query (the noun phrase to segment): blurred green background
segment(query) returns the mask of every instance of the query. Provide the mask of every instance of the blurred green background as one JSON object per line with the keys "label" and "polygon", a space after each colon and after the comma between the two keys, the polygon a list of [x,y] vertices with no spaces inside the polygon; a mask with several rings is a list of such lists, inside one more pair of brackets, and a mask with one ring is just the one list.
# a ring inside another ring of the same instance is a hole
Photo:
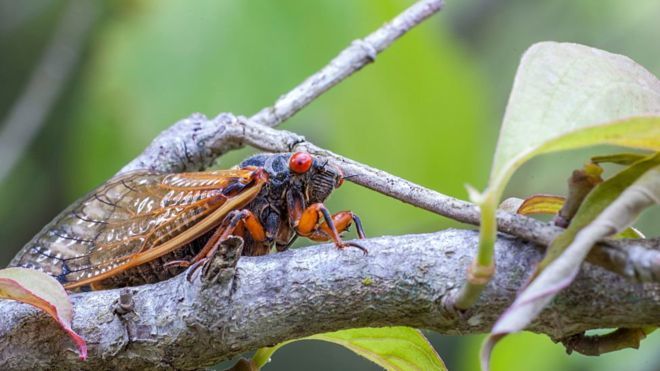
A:
{"label": "blurred green background", "polygon": [[[324,65],[354,39],[367,35],[413,2],[400,0],[358,1],[347,0],[301,1],[230,0],[216,1],[125,1],[70,3],[66,1],[1,1],[0,6],[0,115],[3,126],[61,23],[91,21],[80,50],[64,49],[76,57],[71,76],[65,82],[26,148],[0,148],[0,154],[18,150],[18,162],[0,180],[0,259],[6,264],[16,251],[63,208],[110,176],[136,155],[164,128],[195,111],[211,116],[224,111],[251,116]],[[519,57],[530,44],[543,40],[574,41],[630,56],[656,75],[660,74],[660,2],[653,0],[630,2],[600,0],[531,2],[522,0],[466,0],[448,3],[445,10],[394,44],[370,66],[320,98],[281,127],[304,135],[316,144],[442,192],[465,200],[465,183],[484,188],[499,126]],[[565,354],[563,348],[541,335],[524,333],[505,339],[494,352],[494,370],[621,370],[660,370],[660,336],[654,334],[637,349],[594,358]],[[332,210],[350,208],[362,215],[369,236],[434,231],[460,225],[350,184],[334,194],[329,205]],[[542,192],[563,194],[566,176],[591,154],[610,149],[601,148],[542,157],[525,166],[514,178],[506,194],[522,196]],[[334,345],[316,342],[290,344],[277,353],[267,370],[306,369],[378,369],[372,364]],[[451,370],[476,370],[478,350],[483,336],[443,336],[426,332]],[[640,225],[646,233],[657,234],[658,210],[648,213]],[[229,167],[253,151],[244,149],[220,159],[218,166]]]}

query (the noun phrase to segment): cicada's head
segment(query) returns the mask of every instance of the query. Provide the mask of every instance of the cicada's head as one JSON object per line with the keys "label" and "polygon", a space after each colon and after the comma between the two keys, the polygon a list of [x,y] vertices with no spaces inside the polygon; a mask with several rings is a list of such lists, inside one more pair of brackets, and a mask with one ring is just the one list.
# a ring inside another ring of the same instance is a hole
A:
{"label": "cicada's head", "polygon": [[322,202],[330,195],[332,191],[343,183],[343,174],[339,168],[329,163],[327,159],[317,157],[305,152],[297,152],[282,154],[258,154],[244,161],[240,166],[255,166],[262,167],[268,172],[271,185],[274,189],[297,187],[304,193],[308,203]]}
{"label": "cicada's head", "polygon": [[288,166],[293,175],[302,179],[304,183],[305,193],[309,203],[323,202],[331,193],[334,189],[341,186],[344,179],[342,171],[337,167],[329,163],[327,159],[316,157],[304,152],[297,152],[290,155],[288,162]]}

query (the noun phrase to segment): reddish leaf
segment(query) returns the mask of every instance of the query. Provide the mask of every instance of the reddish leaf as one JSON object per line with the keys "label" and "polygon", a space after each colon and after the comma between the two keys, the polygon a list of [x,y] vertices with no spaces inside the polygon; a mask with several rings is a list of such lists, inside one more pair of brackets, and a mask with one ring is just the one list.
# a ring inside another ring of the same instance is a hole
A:
{"label": "reddish leaf", "polygon": [[44,273],[31,269],[13,267],[0,270],[0,298],[5,298],[20,301],[34,306],[47,313],[54,318],[73,340],[78,349],[80,357],[83,360],[87,358],[87,347],[84,339],[74,332],[71,327],[73,309],[66,292],[60,283],[52,277]]}

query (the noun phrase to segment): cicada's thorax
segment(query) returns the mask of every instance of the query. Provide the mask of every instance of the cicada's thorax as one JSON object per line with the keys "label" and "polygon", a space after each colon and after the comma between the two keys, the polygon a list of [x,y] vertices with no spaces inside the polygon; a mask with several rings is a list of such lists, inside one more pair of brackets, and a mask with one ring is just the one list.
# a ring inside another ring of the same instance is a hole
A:
{"label": "cicada's thorax", "polygon": [[[315,159],[310,170],[302,174],[296,174],[291,171],[289,163],[292,154],[287,153],[283,154],[260,154],[249,158],[241,163],[240,167],[256,166],[261,167],[268,173],[269,181],[262,189],[259,194],[247,207],[258,218],[265,229],[267,239],[263,243],[256,242],[247,236],[243,251],[243,255],[265,255],[273,249],[284,251],[294,242],[297,236],[293,225],[292,208],[305,209],[308,205],[325,201],[341,179],[341,175],[337,169]],[[303,203],[298,205],[293,205],[296,201]]]}

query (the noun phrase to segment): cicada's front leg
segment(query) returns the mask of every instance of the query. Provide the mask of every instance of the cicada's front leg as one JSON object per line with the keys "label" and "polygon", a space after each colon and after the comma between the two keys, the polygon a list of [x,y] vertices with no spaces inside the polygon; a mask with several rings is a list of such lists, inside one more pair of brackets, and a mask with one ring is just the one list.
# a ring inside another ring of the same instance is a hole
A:
{"label": "cicada's front leg", "polygon": [[332,240],[339,249],[343,248],[347,246],[352,246],[362,250],[366,255],[367,249],[355,242],[345,242],[341,239],[340,234],[348,229],[352,222],[355,223],[359,239],[364,239],[365,235],[359,217],[352,212],[348,211],[344,211],[331,215],[328,209],[321,203],[315,203],[303,209],[303,199],[294,193],[288,194],[288,205],[289,217],[296,233],[315,241],[328,241]]}
{"label": "cicada's front leg", "polygon": [[[358,237],[362,239],[366,238],[363,229],[360,218],[351,211],[342,211],[331,215],[331,219],[338,234],[342,233],[348,229],[352,223],[355,223],[357,231]],[[326,241],[333,240],[333,235],[332,226],[325,221],[325,213],[322,209],[321,212],[324,217],[324,221],[319,225],[308,235],[306,237],[314,241]],[[322,204],[315,204],[306,209],[311,211],[318,208],[321,209],[326,207]],[[305,213],[303,213],[303,218],[305,217]],[[301,217],[301,221],[304,222],[304,221]]]}

